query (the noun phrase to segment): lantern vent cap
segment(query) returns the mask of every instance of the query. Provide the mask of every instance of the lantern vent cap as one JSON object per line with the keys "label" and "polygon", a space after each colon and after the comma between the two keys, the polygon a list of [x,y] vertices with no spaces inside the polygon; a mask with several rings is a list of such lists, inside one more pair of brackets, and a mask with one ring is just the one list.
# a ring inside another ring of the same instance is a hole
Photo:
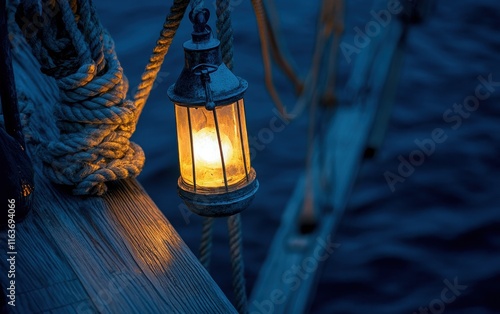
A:
{"label": "lantern vent cap", "polygon": [[[222,61],[220,50],[220,41],[212,37],[211,29],[207,24],[210,13],[207,9],[203,9],[195,13],[191,12],[189,17],[193,25],[192,39],[184,43],[185,60],[183,69],[180,75],[176,81],[168,90],[168,95],[171,101],[182,106],[218,106],[225,105],[241,100],[249,84],[246,81],[234,75],[226,66]],[[209,101],[213,104],[208,105]]]}

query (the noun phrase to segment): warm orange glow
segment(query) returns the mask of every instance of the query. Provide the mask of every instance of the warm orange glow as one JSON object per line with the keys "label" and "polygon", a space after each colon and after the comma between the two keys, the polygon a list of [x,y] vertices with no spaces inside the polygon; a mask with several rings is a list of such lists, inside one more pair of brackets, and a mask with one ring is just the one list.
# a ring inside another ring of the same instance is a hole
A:
{"label": "warm orange glow", "polygon": [[[196,107],[188,107],[176,105],[176,115],[180,169],[182,181],[188,185],[198,188],[220,189],[225,187],[224,170],[214,118],[214,112],[206,109],[202,106]],[[236,185],[246,178],[250,170],[250,158],[244,113],[243,100],[234,103],[216,108],[217,117],[228,188]],[[193,151],[191,151],[191,138],[192,142]]]}
{"label": "warm orange glow", "polygon": [[[210,128],[206,127],[193,134],[194,152],[195,165],[199,171],[198,183],[203,186],[217,186],[220,181],[220,176],[216,174],[223,172],[221,156],[217,134],[215,128]],[[229,139],[226,134],[221,134],[222,149],[225,163],[227,165],[234,163],[233,159],[233,149]]]}

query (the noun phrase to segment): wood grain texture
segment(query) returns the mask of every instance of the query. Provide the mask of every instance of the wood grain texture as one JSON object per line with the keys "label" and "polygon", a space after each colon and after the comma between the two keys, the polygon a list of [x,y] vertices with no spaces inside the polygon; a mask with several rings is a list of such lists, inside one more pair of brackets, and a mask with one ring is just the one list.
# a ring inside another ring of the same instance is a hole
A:
{"label": "wood grain texture", "polygon": [[[137,181],[133,179],[112,183],[105,197],[83,197],[71,195],[68,188],[51,184],[42,173],[40,161],[32,144],[36,140],[49,140],[57,136],[53,114],[54,106],[58,101],[58,91],[54,81],[39,72],[40,66],[32,56],[30,50],[15,28],[13,41],[16,84],[20,99],[21,117],[35,138],[27,138],[28,150],[35,166],[35,189],[33,210],[24,221],[16,224],[16,307],[7,307],[14,313],[236,313],[235,309]],[[7,269],[6,232],[1,232],[0,281],[4,289],[8,286]],[[0,206],[7,206],[7,200],[0,200]]]}

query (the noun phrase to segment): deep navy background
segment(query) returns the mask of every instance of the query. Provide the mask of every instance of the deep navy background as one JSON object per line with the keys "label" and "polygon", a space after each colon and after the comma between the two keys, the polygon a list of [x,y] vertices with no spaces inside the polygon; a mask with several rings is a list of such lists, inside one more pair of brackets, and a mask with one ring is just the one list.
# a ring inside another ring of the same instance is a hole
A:
{"label": "deep navy background", "polygon": [[[494,0],[438,1],[432,14],[423,24],[413,27],[408,35],[406,53],[394,109],[386,139],[379,155],[363,164],[348,210],[338,231],[336,241],[341,245],[326,263],[311,311],[317,313],[419,313],[419,307],[436,307],[428,313],[441,313],[442,293],[447,286],[445,280],[467,286],[443,311],[447,313],[500,313],[500,198],[499,194],[500,144],[500,85],[455,130],[442,114],[475,92],[479,74],[500,82],[500,4]],[[201,227],[199,217],[187,216],[176,193],[176,183],[179,172],[173,107],[165,92],[180,72],[183,60],[182,42],[189,38],[191,24],[185,19],[166,58],[165,64],[140,120],[134,139],[146,151],[147,163],[139,179],[154,200],[192,250],[197,252]],[[251,290],[279,222],[283,210],[303,169],[306,143],[306,115],[275,134],[273,141],[253,155],[253,166],[257,171],[261,187],[253,205],[243,213],[245,256],[248,289]],[[114,38],[118,55],[133,90],[137,84],[154,45],[171,1],[155,0],[142,1],[116,0],[96,3],[100,18]],[[273,106],[264,86],[259,40],[254,15],[249,1],[232,0],[235,43],[235,73],[249,81],[250,86],[245,99],[249,136],[256,136],[261,128],[268,127],[273,115]],[[310,64],[319,3],[295,0],[277,0],[283,37],[301,74],[305,74]],[[447,136],[405,182],[396,184],[394,193],[390,190],[384,177],[386,171],[397,173],[399,155],[407,158],[417,147],[414,141],[429,138],[434,128],[442,128]],[[227,249],[227,231],[223,221],[218,221],[215,235],[213,277],[231,298],[230,264]],[[347,1],[345,42],[352,43],[355,25],[363,28],[371,18],[372,1]],[[295,99],[291,85],[279,74],[276,82],[288,107],[293,107]],[[340,54],[339,90],[349,76],[352,66]],[[207,1],[206,5],[214,13],[214,2]],[[445,296],[449,298],[454,295],[448,291]]]}

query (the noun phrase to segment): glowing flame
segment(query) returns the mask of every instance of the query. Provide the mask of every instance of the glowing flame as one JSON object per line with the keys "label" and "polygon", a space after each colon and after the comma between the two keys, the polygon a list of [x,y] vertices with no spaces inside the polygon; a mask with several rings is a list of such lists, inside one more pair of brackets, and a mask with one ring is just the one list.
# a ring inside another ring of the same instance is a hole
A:
{"label": "glowing flame", "polygon": [[[194,153],[195,163],[197,167],[200,167],[212,169],[222,169],[222,163],[217,134],[215,129],[206,127],[193,134]],[[223,154],[226,165],[229,163],[233,155],[233,148],[229,139],[225,134],[221,134],[221,141]]]}

